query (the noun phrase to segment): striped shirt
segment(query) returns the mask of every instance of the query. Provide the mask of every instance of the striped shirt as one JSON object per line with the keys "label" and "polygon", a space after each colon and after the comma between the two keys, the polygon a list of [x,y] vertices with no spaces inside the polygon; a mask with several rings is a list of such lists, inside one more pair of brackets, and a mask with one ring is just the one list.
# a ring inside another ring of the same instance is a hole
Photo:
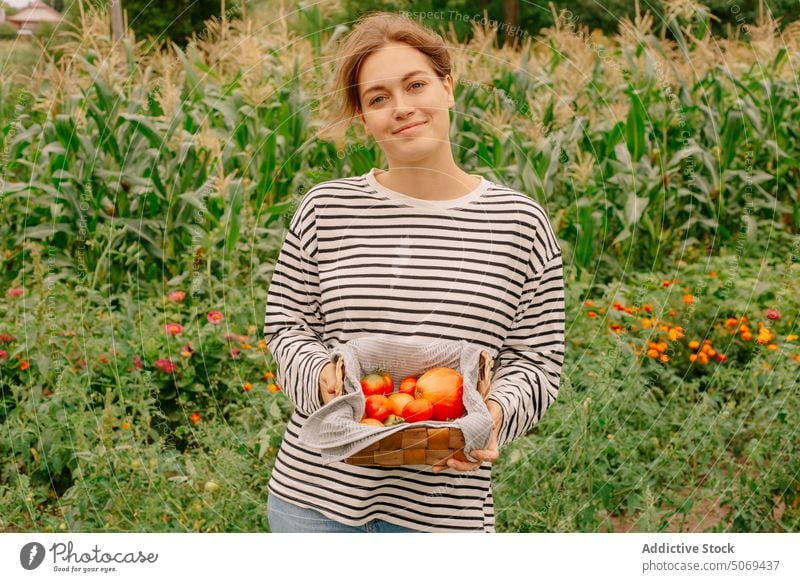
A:
{"label": "striped shirt", "polygon": [[340,462],[322,466],[319,452],[302,447],[297,437],[307,416],[321,407],[318,379],[333,346],[367,334],[392,334],[421,342],[465,340],[496,352],[490,398],[501,406],[504,419],[498,437],[500,446],[529,432],[557,396],[564,353],[564,289],[561,250],[545,211],[537,202],[522,193],[482,178],[479,186],[462,198],[429,202],[388,189],[376,180],[374,169],[364,175],[321,183],[306,192],[291,220],[269,288],[263,334],[277,366],[277,380],[295,405],[269,483],[269,493],[303,507],[315,509],[332,519],[355,526],[376,518],[421,531],[495,531],[490,462],[469,473],[449,469],[435,475],[427,466],[382,467],[356,466]]}

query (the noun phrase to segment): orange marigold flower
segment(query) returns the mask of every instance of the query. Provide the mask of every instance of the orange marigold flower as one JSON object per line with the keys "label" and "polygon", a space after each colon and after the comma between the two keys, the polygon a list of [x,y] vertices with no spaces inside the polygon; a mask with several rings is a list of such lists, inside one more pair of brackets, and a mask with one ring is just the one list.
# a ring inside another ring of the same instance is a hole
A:
{"label": "orange marigold flower", "polygon": [[693,304],[694,300],[694,296],[690,294],[685,294],[682,299],[685,304],[689,305]]}
{"label": "orange marigold flower", "polygon": [[662,353],[667,350],[668,346],[666,342],[662,341],[659,341],[656,348],[659,352],[663,352]]}
{"label": "orange marigold flower", "polygon": [[689,357],[690,362],[695,362],[697,359],[697,354],[691,353],[693,354],[689,354],[688,359]]}
{"label": "orange marigold flower", "polygon": [[792,342],[798,339],[798,335],[794,334],[789,334],[788,336],[787,334],[786,341],[788,342]]}
{"label": "orange marigold flower", "polygon": [[668,313],[670,317],[674,317],[677,313],[676,310],[672,309],[670,309]]}
{"label": "orange marigold flower", "polygon": [[745,324],[741,324],[739,327],[738,331],[741,333],[750,333],[750,327]]}
{"label": "orange marigold flower", "polygon": [[671,341],[676,341],[684,337],[684,334],[681,328],[676,327],[668,330],[668,339]]}
{"label": "orange marigold flower", "polygon": [[738,321],[737,319],[729,317],[730,318],[727,318],[725,323],[726,327],[733,327],[737,325]]}
{"label": "orange marigold flower", "polygon": [[773,351],[778,349],[778,347],[776,344],[772,343],[767,345],[767,349],[771,350]]}
{"label": "orange marigold flower", "polygon": [[239,344],[242,349],[251,349],[252,347],[251,343],[243,342]]}
{"label": "orange marigold flower", "polygon": [[792,357],[793,360],[799,363],[800,363],[800,354]]}
{"label": "orange marigold flower", "polygon": [[671,285],[671,281],[667,280],[663,280],[662,283],[662,287],[664,287],[665,288],[670,286]]}
{"label": "orange marigold flower", "polygon": [[583,305],[589,307],[593,307],[595,306],[595,302],[591,300],[588,300],[584,301]]}
{"label": "orange marigold flower", "polygon": [[22,360],[22,362],[20,364],[20,369],[24,371],[25,370],[29,369],[30,365],[28,360]]}
{"label": "orange marigold flower", "polygon": [[593,311],[589,311],[587,314],[587,317],[591,318],[595,318],[597,315],[597,313]]}
{"label": "orange marigold flower", "polygon": [[253,385],[250,383],[244,383],[243,386],[243,390],[246,392],[248,392],[252,390]]}
{"label": "orange marigold flower", "polygon": [[688,344],[688,347],[691,349],[695,350],[700,346],[699,341],[695,340],[691,340]]}
{"label": "orange marigold flower", "polygon": [[669,361],[669,356],[666,355],[666,354],[662,354],[658,357],[660,361],[665,363]]}
{"label": "orange marigold flower", "polygon": [[649,304],[645,304],[643,307],[643,308],[646,313],[650,313],[652,310],[652,306]]}
{"label": "orange marigold flower", "polygon": [[656,358],[660,355],[657,349],[650,349],[647,351],[647,355],[652,358]]}
{"label": "orange marigold flower", "polygon": [[125,422],[124,420],[121,426],[121,427],[126,430],[130,429],[130,423],[126,420]]}
{"label": "orange marigold flower", "polygon": [[624,311],[629,314],[633,314],[635,311],[636,310],[632,307],[624,307]]}
{"label": "orange marigold flower", "polygon": [[619,332],[621,328],[621,325],[617,323],[613,323],[610,325],[610,329],[611,329],[614,331]]}
{"label": "orange marigold flower", "polygon": [[269,383],[267,387],[269,392],[273,393],[276,392],[281,391],[281,387],[278,385],[273,383]]}
{"label": "orange marigold flower", "polygon": [[727,358],[724,354],[718,353],[716,355],[717,362],[724,362],[728,359]]}
{"label": "orange marigold flower", "polygon": [[266,380],[274,378],[274,374],[273,373],[268,371],[269,372],[264,373],[263,375],[263,379]]}
{"label": "orange marigold flower", "polygon": [[653,320],[650,318],[643,318],[639,321],[641,321],[643,329],[648,329],[652,326]]}
{"label": "orange marigold flower", "polygon": [[716,278],[717,276],[717,272],[715,271],[710,271],[708,274],[709,277],[712,278]]}
{"label": "orange marigold flower", "polygon": [[741,336],[743,340],[748,341],[752,340],[753,337],[752,334],[748,331],[743,333],[742,332]]}
{"label": "orange marigold flower", "polygon": [[202,421],[200,420],[202,419],[201,414],[197,412],[194,412],[190,414],[189,419],[192,424],[197,424]]}
{"label": "orange marigold flower", "polygon": [[708,357],[705,353],[701,352],[697,354],[697,361],[698,361],[702,364],[708,364]]}

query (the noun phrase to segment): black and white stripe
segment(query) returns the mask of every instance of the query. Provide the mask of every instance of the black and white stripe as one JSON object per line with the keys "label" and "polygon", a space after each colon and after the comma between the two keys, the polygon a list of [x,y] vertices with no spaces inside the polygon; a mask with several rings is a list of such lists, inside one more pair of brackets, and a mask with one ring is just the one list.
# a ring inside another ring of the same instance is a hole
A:
{"label": "black and white stripe", "polygon": [[504,424],[499,436],[501,445],[528,433],[557,396],[564,353],[564,291],[561,250],[545,212],[538,203],[517,191],[483,180],[480,188],[465,198],[434,204],[385,191],[370,174],[322,183],[308,191],[292,219],[270,285],[263,331],[278,368],[278,381],[296,406],[273,471],[269,493],[355,526],[376,518],[425,531],[494,530],[490,464],[472,473],[443,472],[437,475],[424,467],[358,467],[340,463],[323,467],[318,453],[303,448],[296,439],[305,418],[321,406],[317,383],[322,368],[329,360],[329,347],[369,333],[394,334],[421,342],[464,339],[497,352],[491,396],[504,410]]}

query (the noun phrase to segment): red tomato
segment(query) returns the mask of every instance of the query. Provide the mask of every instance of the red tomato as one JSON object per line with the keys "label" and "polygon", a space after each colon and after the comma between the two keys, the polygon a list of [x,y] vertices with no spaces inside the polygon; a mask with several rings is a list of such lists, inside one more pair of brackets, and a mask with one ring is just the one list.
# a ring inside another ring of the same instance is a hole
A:
{"label": "red tomato", "polygon": [[401,393],[408,394],[415,398],[416,394],[416,389],[417,377],[410,376],[405,378],[400,382],[399,387],[399,392]]}
{"label": "red tomato", "polygon": [[381,370],[378,370],[361,378],[361,386],[365,396],[369,396],[377,394],[386,395],[391,394],[393,390],[393,380],[389,374]]}
{"label": "red tomato", "polygon": [[401,417],[403,408],[411,401],[414,400],[413,396],[403,393],[393,393],[388,396],[389,403],[392,410],[392,413]]}
{"label": "red tomato", "polygon": [[431,402],[424,398],[419,398],[411,401],[403,408],[402,413],[403,418],[409,423],[425,421],[430,419],[433,414],[434,408]]}
{"label": "red tomato", "polygon": [[432,419],[438,421],[452,420],[460,417],[464,414],[463,397],[463,378],[457,371],[450,368],[435,368],[428,371],[417,380],[417,391],[421,397],[430,401],[433,405],[433,412]]}
{"label": "red tomato", "polygon": [[382,423],[389,415],[392,412],[388,398],[383,395],[377,394],[366,397],[365,416],[379,421]]}

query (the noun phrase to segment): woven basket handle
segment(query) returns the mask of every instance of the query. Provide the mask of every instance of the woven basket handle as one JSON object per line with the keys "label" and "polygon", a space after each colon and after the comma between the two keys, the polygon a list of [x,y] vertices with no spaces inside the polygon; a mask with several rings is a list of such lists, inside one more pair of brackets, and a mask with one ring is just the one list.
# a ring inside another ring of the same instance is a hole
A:
{"label": "woven basket handle", "polygon": [[491,385],[492,371],[493,362],[490,355],[486,352],[482,351],[479,358],[479,367],[477,384],[477,388],[484,401],[486,401],[488,397]]}
{"label": "woven basket handle", "polygon": [[343,392],[344,384],[344,361],[340,354],[336,354],[333,359],[333,362],[335,366],[336,381],[336,385],[335,396],[341,396]]}

